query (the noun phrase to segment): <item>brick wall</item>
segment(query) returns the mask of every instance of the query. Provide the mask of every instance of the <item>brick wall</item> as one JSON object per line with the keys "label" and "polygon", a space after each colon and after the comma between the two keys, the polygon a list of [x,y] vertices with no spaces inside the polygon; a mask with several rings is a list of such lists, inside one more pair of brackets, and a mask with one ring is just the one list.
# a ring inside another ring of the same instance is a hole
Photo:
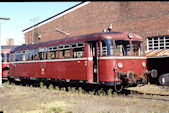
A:
{"label": "brick wall", "polygon": [[[113,31],[128,32],[132,32],[137,34],[140,35],[145,38],[148,37],[162,35],[169,35],[169,2],[151,1],[145,1],[137,2],[133,1],[129,2],[119,2],[113,1],[115,2],[91,2],[88,4],[63,16],[52,21],[37,28],[36,29],[25,33],[25,43],[28,44],[32,42],[33,41],[35,43],[64,38],[67,36],[65,35],[55,31],[56,27],[57,28],[61,30],[70,34],[70,36],[75,36],[80,35],[97,32],[100,32],[107,28],[109,24],[113,24]],[[38,39],[38,37],[40,34],[42,38]],[[32,37],[34,33],[34,38],[33,40]]]}

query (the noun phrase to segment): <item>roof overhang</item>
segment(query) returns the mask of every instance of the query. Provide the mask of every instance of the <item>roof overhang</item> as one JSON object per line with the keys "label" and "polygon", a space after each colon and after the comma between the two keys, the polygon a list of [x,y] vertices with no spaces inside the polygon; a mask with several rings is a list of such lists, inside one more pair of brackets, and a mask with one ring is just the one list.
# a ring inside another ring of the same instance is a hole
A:
{"label": "roof overhang", "polygon": [[25,33],[30,31],[45,24],[50,22],[54,20],[67,14],[79,8],[88,4],[89,3],[91,2],[82,2],[72,7],[67,9],[62,12],[55,15],[51,17],[36,24],[30,27],[23,30],[24,31],[21,31]]}

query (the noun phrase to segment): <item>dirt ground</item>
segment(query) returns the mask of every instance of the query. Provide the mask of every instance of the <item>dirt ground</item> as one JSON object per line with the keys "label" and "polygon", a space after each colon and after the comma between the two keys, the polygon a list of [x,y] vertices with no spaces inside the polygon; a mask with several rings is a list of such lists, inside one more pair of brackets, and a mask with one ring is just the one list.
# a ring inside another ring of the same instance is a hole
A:
{"label": "dirt ground", "polygon": [[125,93],[118,94],[112,91],[112,89],[105,91],[102,89],[95,91],[94,89],[87,92],[83,88],[79,87],[76,91],[75,87],[67,87],[67,89],[63,87],[59,89],[59,86],[53,87],[51,84],[48,88],[40,82],[40,86],[36,87],[32,85],[28,85],[24,86],[21,84],[13,84],[15,83],[10,84],[6,81],[0,89],[0,111],[3,111],[3,113],[169,113],[169,87],[160,86],[152,85],[146,85],[141,87],[137,87],[125,89]]}

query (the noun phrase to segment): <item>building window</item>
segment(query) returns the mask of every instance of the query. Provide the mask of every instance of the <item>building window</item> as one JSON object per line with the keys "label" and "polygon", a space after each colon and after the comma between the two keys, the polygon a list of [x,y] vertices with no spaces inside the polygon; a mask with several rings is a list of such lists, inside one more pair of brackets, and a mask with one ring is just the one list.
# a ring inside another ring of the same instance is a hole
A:
{"label": "building window", "polygon": [[165,49],[169,49],[169,36],[161,36],[157,37],[148,37],[147,40],[147,50],[156,50]]}

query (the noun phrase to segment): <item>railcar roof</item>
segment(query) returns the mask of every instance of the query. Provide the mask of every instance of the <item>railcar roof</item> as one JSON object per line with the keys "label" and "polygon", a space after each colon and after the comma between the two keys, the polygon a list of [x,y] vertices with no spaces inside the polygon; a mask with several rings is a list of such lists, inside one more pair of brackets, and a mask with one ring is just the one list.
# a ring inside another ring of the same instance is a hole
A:
{"label": "railcar roof", "polygon": [[2,45],[1,48],[1,52],[4,53],[9,53],[12,48],[20,47],[18,46],[20,45],[15,45],[11,46],[7,45]]}
{"label": "railcar roof", "polygon": [[[129,39],[128,34],[130,33],[122,32],[98,32],[100,33],[95,33],[89,34],[78,36],[70,37],[56,40],[50,41],[39,43],[27,45],[23,45],[15,48],[10,51],[12,52],[19,51],[28,49],[32,49],[42,47],[56,45],[60,44],[73,43],[79,42],[92,41],[96,40],[109,39],[127,39],[125,40]],[[133,34],[132,40],[142,40],[142,37],[139,36],[135,34]]]}

